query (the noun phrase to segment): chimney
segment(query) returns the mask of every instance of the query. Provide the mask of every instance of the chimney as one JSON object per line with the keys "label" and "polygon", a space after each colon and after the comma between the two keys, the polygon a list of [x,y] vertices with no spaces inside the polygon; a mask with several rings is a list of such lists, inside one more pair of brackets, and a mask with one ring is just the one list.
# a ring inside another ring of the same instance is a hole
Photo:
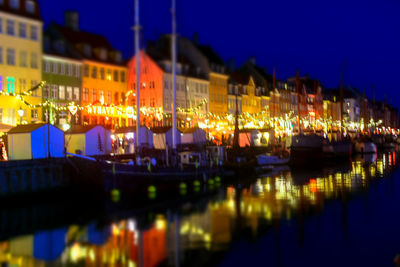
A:
{"label": "chimney", "polygon": [[194,33],[193,36],[193,43],[196,45],[200,44],[199,43],[199,38],[198,33]]}
{"label": "chimney", "polygon": [[254,65],[256,65],[256,57],[253,56],[249,58],[249,62]]}
{"label": "chimney", "polygon": [[79,15],[77,11],[66,11],[65,14],[65,26],[70,29],[75,31],[79,31]]}

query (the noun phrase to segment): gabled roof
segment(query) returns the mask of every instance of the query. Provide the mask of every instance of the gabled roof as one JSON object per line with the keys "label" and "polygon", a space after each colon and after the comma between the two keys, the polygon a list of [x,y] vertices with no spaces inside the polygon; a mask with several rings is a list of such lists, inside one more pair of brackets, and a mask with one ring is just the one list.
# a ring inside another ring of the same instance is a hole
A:
{"label": "gabled roof", "polygon": [[47,125],[44,123],[40,123],[36,124],[29,124],[19,125],[13,128],[8,131],[8,134],[28,133],[32,132],[40,128],[45,125]]}
{"label": "gabled roof", "polygon": [[166,133],[171,129],[173,128],[169,126],[161,126],[159,127],[154,127],[150,128],[151,131],[156,134],[162,134]]}
{"label": "gabled roof", "polygon": [[65,133],[68,134],[80,134],[85,133],[100,125],[74,125]]}
{"label": "gabled roof", "polygon": [[25,0],[23,1],[19,1],[19,7],[20,8],[16,9],[11,8],[10,4],[10,0],[4,0],[2,5],[0,5],[0,11],[1,11],[19,16],[23,16],[24,17],[41,21],[41,18],[39,4],[37,0],[30,0],[34,2],[34,8],[35,8],[33,13],[30,13],[26,10],[25,5]]}
{"label": "gabled roof", "polygon": [[[113,48],[107,38],[102,35],[83,31],[76,31],[68,27],[64,26],[54,23],[52,23],[49,28],[54,28],[65,40],[69,44],[74,46],[74,48],[79,54],[82,58],[97,61],[103,62],[116,65],[124,65],[124,61],[117,62],[110,57],[109,52],[121,52]],[[91,47],[92,51],[90,57],[78,49],[78,45],[83,45],[86,44]],[[102,48],[107,50],[107,58],[108,59],[104,60],[98,55],[93,50],[97,48]]]}

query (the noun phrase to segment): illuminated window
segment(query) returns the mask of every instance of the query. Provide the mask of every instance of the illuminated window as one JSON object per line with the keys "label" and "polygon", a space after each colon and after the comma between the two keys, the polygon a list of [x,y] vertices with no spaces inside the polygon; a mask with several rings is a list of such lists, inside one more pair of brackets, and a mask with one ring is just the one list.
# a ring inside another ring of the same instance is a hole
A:
{"label": "illuminated window", "polygon": [[72,87],[67,87],[66,94],[66,99],[68,100],[72,100]]}
{"label": "illuminated window", "polygon": [[104,92],[105,91],[101,90],[99,92],[99,100],[103,105],[104,103]]}
{"label": "illuminated window", "polygon": [[38,27],[33,25],[31,25],[30,28],[30,39],[33,40],[38,40]]}
{"label": "illuminated window", "polygon": [[15,78],[13,77],[7,77],[7,92],[10,93],[15,93]]}
{"label": "illuminated window", "polygon": [[107,71],[107,80],[111,81],[112,79],[112,72],[109,68]]}
{"label": "illuminated window", "polygon": [[97,93],[96,89],[93,89],[92,94],[92,102],[98,101],[97,100]]}
{"label": "illuminated window", "polygon": [[87,102],[89,101],[89,89],[88,88],[84,88],[83,91],[83,100]]}
{"label": "illuminated window", "polygon": [[46,85],[43,87],[43,98],[47,99],[48,97],[49,99],[49,90],[50,88],[48,84],[44,84]]}
{"label": "illuminated window", "polygon": [[60,99],[64,100],[65,98],[65,86],[59,86],[59,99]]}
{"label": "illuminated window", "polygon": [[31,119],[33,120],[37,120],[38,118],[38,110],[36,109],[31,109]]}
{"label": "illuminated window", "polygon": [[15,9],[19,9],[19,0],[10,0],[10,1],[9,3],[11,8]]}
{"label": "illuminated window", "polygon": [[107,104],[109,104],[109,106],[112,102],[112,95],[110,91],[108,91],[107,94]]}
{"label": "illuminated window", "polygon": [[33,13],[35,12],[35,3],[31,0],[27,0],[26,3],[26,10],[27,12],[32,14]]}
{"label": "illuminated window", "polygon": [[53,84],[52,86],[51,84],[51,98],[53,99],[57,99],[58,87],[58,86]]}
{"label": "illuminated window", "polygon": [[12,65],[14,66],[16,64],[15,59],[15,49],[9,48],[7,50],[7,63],[8,65]]}
{"label": "illuminated window", "polygon": [[76,101],[79,101],[79,97],[80,93],[79,94],[79,89],[80,88],[76,87],[74,89],[74,97],[72,98]]}
{"label": "illuminated window", "polygon": [[12,20],[7,20],[7,34],[13,36],[15,35],[15,22]]}

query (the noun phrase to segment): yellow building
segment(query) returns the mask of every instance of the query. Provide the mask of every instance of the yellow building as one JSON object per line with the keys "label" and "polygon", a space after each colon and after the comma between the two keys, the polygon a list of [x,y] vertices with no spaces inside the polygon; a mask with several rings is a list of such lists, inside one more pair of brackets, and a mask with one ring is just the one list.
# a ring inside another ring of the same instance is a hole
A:
{"label": "yellow building", "polygon": [[252,77],[250,76],[248,80],[248,83],[244,85],[244,92],[242,95],[242,112],[245,113],[245,112],[253,114],[257,113],[261,111],[261,97],[257,95],[256,94],[256,86],[254,81]]}
{"label": "yellow building", "polygon": [[133,109],[128,109],[125,105],[125,95],[128,91],[127,84],[127,68],[123,62],[121,52],[114,49],[107,39],[104,36],[79,30],[79,15],[75,12],[67,12],[65,15],[65,26],[61,26],[54,23],[50,25],[49,30],[53,34],[53,38],[57,38],[65,43],[69,49],[80,56],[82,60],[82,80],[81,111],[83,124],[101,124],[110,128],[122,126],[128,126],[129,120],[133,118]]}
{"label": "yellow building", "polygon": [[227,103],[228,99],[228,82],[229,76],[221,73],[214,72],[210,72],[209,79],[210,79],[209,96],[210,102],[209,104],[210,112],[217,115],[222,115],[228,113],[228,107]]}
{"label": "yellow building", "polygon": [[[8,1],[0,1],[0,123],[15,125],[21,122],[26,123],[35,122],[42,118],[42,109],[39,107],[42,102],[41,93],[41,87],[36,87],[41,82],[42,76],[41,64],[42,52],[42,22],[40,16],[38,1],[28,0],[10,0]],[[34,87],[38,88],[35,90],[29,90]]]}

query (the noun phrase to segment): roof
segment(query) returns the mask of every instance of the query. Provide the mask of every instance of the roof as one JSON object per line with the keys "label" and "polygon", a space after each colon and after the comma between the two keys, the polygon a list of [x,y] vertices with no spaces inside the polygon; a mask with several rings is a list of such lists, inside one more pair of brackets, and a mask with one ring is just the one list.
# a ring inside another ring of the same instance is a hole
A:
{"label": "roof", "polygon": [[225,67],[225,63],[215,51],[211,46],[207,45],[196,45],[196,46],[200,51],[208,60],[211,65],[211,63],[214,64],[219,65]]}
{"label": "roof", "polygon": [[247,74],[243,72],[239,71],[235,71],[231,73],[230,74],[230,78],[233,83],[235,83],[243,85],[247,85],[249,83],[250,79],[250,75]]}
{"label": "roof", "polygon": [[27,124],[19,125],[13,128],[8,131],[8,134],[28,133],[32,132],[45,125],[47,124],[43,123],[40,123],[38,124]]}
{"label": "roof", "polygon": [[195,128],[179,128],[178,130],[182,133],[186,134],[190,134],[196,132],[198,130],[202,130],[203,132],[203,130],[197,127],[193,127]]}
{"label": "roof", "polygon": [[[121,59],[121,62],[117,62],[110,57],[108,53],[113,52],[120,52],[113,47],[110,43],[107,38],[102,35],[83,31],[76,31],[68,27],[64,26],[54,23],[52,23],[50,27],[56,29],[59,34],[70,44],[74,46],[74,47],[82,58],[97,61],[113,64],[120,65],[124,65],[124,63]],[[95,53],[93,50],[97,48],[102,48],[107,50],[107,59],[105,60],[100,57],[100,53]],[[89,45],[92,49],[91,55],[89,56],[83,53],[83,48],[79,50],[79,45],[83,45],[85,44]]]}
{"label": "roof", "polygon": [[0,11],[1,11],[15,15],[22,16],[26,18],[37,20],[41,21],[41,18],[39,4],[37,0],[30,0],[34,2],[34,12],[30,13],[25,9],[25,5],[21,4],[21,1],[18,9],[11,8],[9,4],[10,0],[4,0],[2,5],[0,5]]}
{"label": "roof", "polygon": [[163,134],[167,132],[171,129],[173,128],[169,126],[159,126],[161,127],[156,127],[150,128],[151,131],[156,134]]}
{"label": "roof", "polygon": [[89,131],[98,126],[102,126],[100,125],[74,125],[65,133],[68,134],[78,134],[85,133]]}

